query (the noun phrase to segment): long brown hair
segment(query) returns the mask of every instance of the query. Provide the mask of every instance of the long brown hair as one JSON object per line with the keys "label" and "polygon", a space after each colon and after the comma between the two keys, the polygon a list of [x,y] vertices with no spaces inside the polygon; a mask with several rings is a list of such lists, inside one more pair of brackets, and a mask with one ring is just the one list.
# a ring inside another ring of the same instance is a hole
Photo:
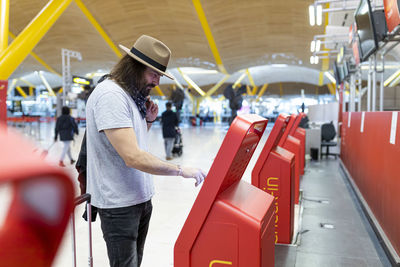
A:
{"label": "long brown hair", "polygon": [[125,55],[113,68],[110,73],[110,78],[112,79],[120,86],[126,91],[133,96],[136,96],[139,91],[144,85],[144,73],[146,66],[134,59],[129,55]]}

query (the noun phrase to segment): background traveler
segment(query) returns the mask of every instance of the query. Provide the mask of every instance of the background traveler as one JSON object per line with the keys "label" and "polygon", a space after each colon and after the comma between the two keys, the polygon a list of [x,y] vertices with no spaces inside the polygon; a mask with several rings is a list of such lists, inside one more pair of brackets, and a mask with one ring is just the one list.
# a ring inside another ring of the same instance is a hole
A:
{"label": "background traveler", "polygon": [[63,150],[61,154],[59,162],[59,166],[66,167],[63,161],[66,154],[68,155],[71,165],[76,161],[72,158],[70,144],[74,137],[74,133],[78,135],[79,133],[77,125],[74,118],[70,116],[70,108],[65,105],[62,109],[62,115],[57,118],[55,129],[55,135],[54,140],[56,143],[59,133],[60,139],[64,145]]}
{"label": "background traveler", "polygon": [[172,151],[175,140],[176,134],[176,127],[178,127],[178,119],[177,114],[171,109],[172,107],[172,103],[167,101],[166,106],[166,111],[163,112],[161,118],[162,128],[162,132],[164,140],[164,143],[166,155],[166,160],[171,160],[173,159],[172,155]]}

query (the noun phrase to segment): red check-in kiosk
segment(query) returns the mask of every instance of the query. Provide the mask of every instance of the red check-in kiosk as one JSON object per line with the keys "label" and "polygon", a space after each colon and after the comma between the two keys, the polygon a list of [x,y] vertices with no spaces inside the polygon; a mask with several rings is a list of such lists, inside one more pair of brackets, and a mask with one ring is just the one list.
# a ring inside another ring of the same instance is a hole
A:
{"label": "red check-in kiosk", "polygon": [[290,130],[289,135],[290,135],[296,138],[300,141],[300,155],[299,159],[300,165],[300,175],[304,175],[305,161],[305,139],[306,133],[304,128],[299,127],[299,125],[302,119],[305,115],[304,113],[299,113],[301,114],[298,114],[291,129]]}
{"label": "red check-in kiosk", "polygon": [[274,198],[267,193],[242,180],[242,176],[267,125],[267,120],[257,115],[249,114],[236,117],[225,137],[223,142],[177,240],[174,249],[174,267],[213,267],[230,266],[237,267],[260,266],[265,267],[274,265]]}
{"label": "red check-in kiosk", "polygon": [[294,189],[295,181],[294,177],[295,167],[294,154],[278,146],[279,142],[287,128],[287,124],[289,120],[288,116],[281,114],[277,119],[271,132],[252,172],[252,184],[257,187],[267,192],[275,197],[275,243],[281,243],[290,244],[292,240],[294,229],[294,196],[295,198]]}
{"label": "red check-in kiosk", "polygon": [[0,266],[17,266],[50,267],[55,257],[62,240],[73,206],[74,191],[73,184],[67,174],[58,167],[50,165],[33,153],[34,147],[16,134],[9,131],[4,127],[0,126],[0,185],[7,183],[12,188],[10,204],[3,223],[0,227]]}
{"label": "red check-in kiosk", "polygon": [[278,144],[281,147],[289,151],[295,155],[295,189],[295,204],[299,204],[299,194],[300,172],[300,165],[301,149],[301,145],[300,140],[294,137],[289,134],[290,130],[293,126],[296,118],[296,115],[292,114],[291,116],[290,114],[288,125],[287,123],[287,128],[283,134]]}

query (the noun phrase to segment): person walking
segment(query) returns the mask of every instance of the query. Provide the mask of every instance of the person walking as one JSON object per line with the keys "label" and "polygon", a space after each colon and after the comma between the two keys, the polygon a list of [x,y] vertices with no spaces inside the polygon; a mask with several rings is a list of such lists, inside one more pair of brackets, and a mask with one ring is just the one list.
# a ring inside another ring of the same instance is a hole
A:
{"label": "person walking", "polygon": [[87,130],[87,191],[91,196],[92,205],[97,207],[104,239],[106,243],[110,266],[126,266],[135,267],[140,266],[152,210],[151,198],[154,194],[153,175],[176,176],[195,179],[197,187],[204,180],[206,173],[198,168],[176,165],[162,160],[149,153],[148,133],[158,114],[158,107],[149,97],[150,91],[159,84],[160,77],[164,76],[173,79],[169,74],[165,73],[171,53],[170,49],[162,42],[150,36],[142,35],[136,41],[131,49],[121,45],[120,46],[126,53],[113,68],[107,78],[98,84],[89,97],[86,108]]}
{"label": "person walking", "polygon": [[176,113],[172,110],[172,106],[171,102],[167,102],[166,105],[166,111],[163,112],[161,117],[162,129],[163,136],[164,140],[164,144],[166,156],[166,160],[173,160],[172,153],[176,135],[176,127],[178,127],[178,119]]}
{"label": "person walking", "polygon": [[54,141],[56,142],[58,138],[58,135],[60,135],[60,139],[63,143],[64,146],[61,154],[59,162],[59,166],[65,167],[64,161],[65,155],[69,155],[68,156],[72,165],[75,161],[72,157],[71,152],[71,141],[73,141],[74,133],[78,135],[79,131],[76,123],[74,118],[70,116],[70,108],[66,106],[62,106],[62,115],[56,119],[55,134]]}

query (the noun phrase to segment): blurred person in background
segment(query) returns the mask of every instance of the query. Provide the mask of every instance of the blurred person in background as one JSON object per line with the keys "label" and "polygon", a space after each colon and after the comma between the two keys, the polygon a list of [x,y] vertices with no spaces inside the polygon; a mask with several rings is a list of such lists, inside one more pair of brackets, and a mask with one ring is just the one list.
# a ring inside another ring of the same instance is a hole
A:
{"label": "blurred person in background", "polygon": [[70,114],[70,108],[66,106],[62,107],[62,108],[62,115],[57,118],[55,130],[55,134],[54,141],[56,142],[58,138],[58,135],[60,135],[60,139],[64,145],[63,150],[61,154],[59,162],[59,166],[65,167],[64,160],[66,153],[68,156],[72,165],[75,161],[72,157],[71,153],[71,149],[70,145],[74,138],[74,134],[79,134],[78,128],[74,118]]}
{"label": "blurred person in background", "polygon": [[173,159],[172,154],[172,150],[174,145],[176,134],[176,127],[178,127],[178,118],[176,114],[172,109],[172,103],[167,101],[166,106],[166,111],[163,112],[161,117],[162,131],[163,136],[164,140],[164,144],[166,156],[166,160],[171,160]]}

